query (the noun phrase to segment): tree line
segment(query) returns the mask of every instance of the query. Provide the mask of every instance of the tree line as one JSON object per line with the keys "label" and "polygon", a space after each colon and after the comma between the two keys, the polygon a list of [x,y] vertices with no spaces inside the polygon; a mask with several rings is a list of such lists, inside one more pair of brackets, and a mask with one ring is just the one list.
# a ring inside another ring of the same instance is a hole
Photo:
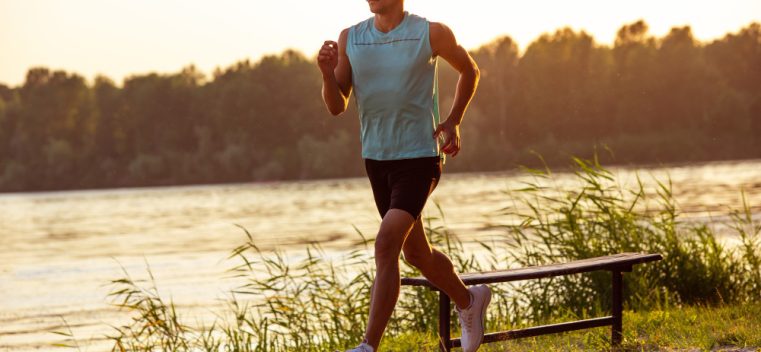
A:
{"label": "tree line", "polygon": [[[0,85],[0,191],[23,191],[348,177],[365,175],[360,155],[359,124],[353,103],[348,112],[337,118],[329,115],[320,100],[321,78],[314,59],[291,50],[255,61],[244,60],[206,76],[191,65],[176,73],[135,75],[125,78],[121,87],[101,74],[90,84],[79,74],[39,67],[29,69],[23,84],[17,87]],[[663,38],[650,35],[646,22],[640,21],[622,26],[612,46],[599,45],[590,34],[565,28],[543,35],[531,43],[522,54],[511,37],[503,36],[471,52],[481,70],[481,84],[461,127],[463,149],[456,159],[450,159],[445,168],[451,171],[491,171],[538,163],[537,153],[550,165],[566,163],[569,155],[588,156],[595,152],[612,163],[656,163],[761,157],[761,25],[754,23],[706,44],[695,39],[689,26],[672,28]],[[457,75],[443,60],[440,64],[441,111],[444,119],[452,101]]]}

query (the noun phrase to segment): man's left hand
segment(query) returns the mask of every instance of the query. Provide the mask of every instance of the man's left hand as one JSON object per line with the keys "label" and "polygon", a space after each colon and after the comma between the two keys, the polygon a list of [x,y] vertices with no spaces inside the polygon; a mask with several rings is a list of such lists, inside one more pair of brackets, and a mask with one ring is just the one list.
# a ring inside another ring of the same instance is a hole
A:
{"label": "man's left hand", "polygon": [[454,123],[453,119],[448,119],[443,122],[439,124],[433,135],[434,139],[438,138],[443,132],[444,136],[444,141],[440,149],[446,154],[451,154],[452,157],[454,157],[459,153],[461,145],[460,138],[459,125]]}

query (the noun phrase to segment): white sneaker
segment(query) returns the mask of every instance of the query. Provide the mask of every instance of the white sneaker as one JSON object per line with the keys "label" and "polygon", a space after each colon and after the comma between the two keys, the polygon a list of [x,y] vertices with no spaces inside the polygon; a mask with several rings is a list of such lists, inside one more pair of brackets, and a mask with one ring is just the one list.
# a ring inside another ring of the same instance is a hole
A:
{"label": "white sneaker", "polygon": [[486,310],[491,298],[491,290],[485,285],[478,285],[468,289],[471,295],[471,304],[469,308],[461,310],[457,308],[460,324],[462,332],[461,341],[463,352],[476,352],[483,340]]}
{"label": "white sneaker", "polygon": [[364,342],[363,342],[355,348],[348,350],[345,351],[347,352],[374,352],[374,351],[373,347],[368,344]]}

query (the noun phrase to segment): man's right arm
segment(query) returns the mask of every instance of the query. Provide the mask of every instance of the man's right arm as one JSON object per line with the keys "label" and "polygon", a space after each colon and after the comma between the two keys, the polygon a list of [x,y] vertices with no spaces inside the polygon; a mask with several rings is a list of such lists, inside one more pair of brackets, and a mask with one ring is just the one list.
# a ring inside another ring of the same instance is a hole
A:
{"label": "man's right arm", "polygon": [[346,46],[348,35],[348,28],[341,32],[338,42],[326,41],[322,47],[318,55],[318,65],[323,76],[322,96],[325,104],[330,113],[336,116],[345,111],[347,107],[352,88],[351,68],[346,51]]}

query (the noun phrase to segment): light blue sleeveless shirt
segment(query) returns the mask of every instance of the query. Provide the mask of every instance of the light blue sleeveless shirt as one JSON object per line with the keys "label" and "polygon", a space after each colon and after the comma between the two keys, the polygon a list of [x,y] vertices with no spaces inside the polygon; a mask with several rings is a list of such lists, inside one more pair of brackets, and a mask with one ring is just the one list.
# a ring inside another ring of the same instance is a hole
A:
{"label": "light blue sleeveless shirt", "polygon": [[424,18],[406,12],[402,23],[386,34],[374,28],[374,17],[351,27],[348,34],[346,50],[352,69],[352,81],[359,114],[363,158],[378,160],[391,160],[438,156],[440,152],[438,141],[432,137],[440,119],[438,107],[437,60],[432,54],[429,32],[429,22]]}

